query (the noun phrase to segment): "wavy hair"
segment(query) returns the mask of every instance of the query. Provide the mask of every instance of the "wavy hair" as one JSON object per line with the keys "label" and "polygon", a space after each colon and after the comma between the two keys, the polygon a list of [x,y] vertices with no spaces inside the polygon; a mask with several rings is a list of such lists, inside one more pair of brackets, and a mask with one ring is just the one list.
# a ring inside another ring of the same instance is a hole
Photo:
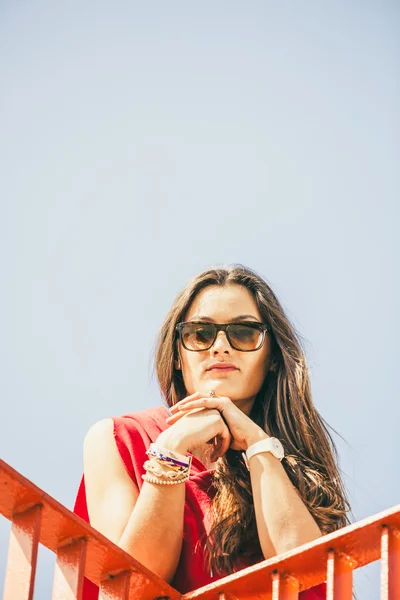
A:
{"label": "wavy hair", "polygon": [[[172,406],[187,395],[181,372],[175,369],[177,350],[176,324],[183,320],[196,295],[207,286],[241,285],[251,291],[264,323],[270,326],[272,358],[276,368],[268,372],[251,410],[250,417],[269,435],[280,439],[285,449],[285,458],[281,461],[289,478],[324,535],[349,524],[348,514],[350,507],[339,471],[337,450],[327,424],[313,405],[308,368],[299,335],[289,320],[275,294],[264,280],[252,270],[241,265],[207,269],[192,279],[178,295],[161,328],[156,349],[155,366],[160,388],[168,406]],[[249,473],[241,457],[241,452],[229,449],[217,462],[214,480],[215,493],[211,506],[211,526],[209,536],[202,540],[208,568],[215,573],[232,573],[236,563],[242,557],[255,561],[264,560],[258,537]]]}

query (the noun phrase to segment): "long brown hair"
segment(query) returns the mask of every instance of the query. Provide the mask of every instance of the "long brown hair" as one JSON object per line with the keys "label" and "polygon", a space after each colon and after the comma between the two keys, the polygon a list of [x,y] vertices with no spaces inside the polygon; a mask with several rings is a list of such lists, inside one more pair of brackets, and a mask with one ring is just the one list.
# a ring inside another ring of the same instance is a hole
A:
{"label": "long brown hair", "polygon": [[[270,435],[281,439],[286,455],[282,462],[288,476],[324,535],[349,524],[348,514],[350,507],[339,471],[337,450],[326,423],[313,405],[307,364],[298,333],[290,322],[275,294],[263,279],[252,270],[240,265],[207,269],[191,280],[177,297],[166,318],[160,332],[156,353],[156,371],[161,391],[168,405],[172,406],[187,395],[181,372],[175,369],[177,353],[176,324],[183,320],[196,295],[207,286],[235,284],[242,285],[252,293],[263,321],[271,326],[272,355],[276,370],[269,371],[253,405],[250,417]],[[225,456],[218,460],[214,480],[216,491],[212,504],[210,533],[204,544],[208,565],[214,572],[231,573],[237,560],[242,557],[256,561],[264,559],[258,538],[249,473],[239,452],[229,449]]]}

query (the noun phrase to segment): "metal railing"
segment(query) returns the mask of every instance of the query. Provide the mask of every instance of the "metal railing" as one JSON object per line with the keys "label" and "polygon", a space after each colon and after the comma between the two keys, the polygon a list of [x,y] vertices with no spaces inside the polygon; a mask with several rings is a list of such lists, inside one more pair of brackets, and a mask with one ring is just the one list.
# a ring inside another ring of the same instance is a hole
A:
{"label": "metal railing", "polygon": [[100,587],[100,598],[110,600],[297,600],[300,592],[327,581],[327,600],[352,600],[353,570],[380,559],[381,566],[380,600],[400,600],[400,505],[354,524],[286,553],[257,564],[191,592],[182,595],[89,525],[0,459],[0,513],[12,522],[3,600],[32,600],[35,580],[38,547],[41,543],[57,555],[53,583],[52,600],[80,600],[85,576]]}

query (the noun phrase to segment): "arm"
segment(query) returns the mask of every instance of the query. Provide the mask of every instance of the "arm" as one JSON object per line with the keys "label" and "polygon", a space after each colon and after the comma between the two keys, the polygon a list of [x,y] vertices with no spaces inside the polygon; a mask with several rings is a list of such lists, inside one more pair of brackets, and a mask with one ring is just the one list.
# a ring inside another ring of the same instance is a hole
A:
{"label": "arm", "polygon": [[[251,482],[258,534],[263,555],[267,559],[322,536],[320,530],[286,473],[280,461],[269,452],[254,455],[249,462]],[[167,419],[169,424],[179,422],[188,411],[206,407],[218,410],[226,422],[233,438],[233,442],[230,447],[236,450],[245,450],[254,443],[268,437],[267,433],[245,414],[227,397],[205,397],[196,398],[190,397],[180,401],[171,408],[172,416]]]}
{"label": "arm", "polygon": [[[84,471],[88,510],[92,526],[122,548],[142,564],[161,578],[171,583],[180,558],[183,535],[183,520],[185,493],[185,484],[166,486],[144,482],[140,494],[138,488],[128,474],[120,457],[115,443],[112,419],[105,419],[92,426],[86,436],[84,444]],[[173,443],[170,439],[168,448],[179,452],[180,448],[173,448]]]}
{"label": "arm", "polygon": [[[293,485],[280,461],[269,452],[264,452],[253,456],[249,461],[250,473],[257,527],[261,547],[265,559],[287,551],[318,538],[322,535],[318,526]],[[261,430],[256,436],[248,441],[248,446],[268,436]]]}

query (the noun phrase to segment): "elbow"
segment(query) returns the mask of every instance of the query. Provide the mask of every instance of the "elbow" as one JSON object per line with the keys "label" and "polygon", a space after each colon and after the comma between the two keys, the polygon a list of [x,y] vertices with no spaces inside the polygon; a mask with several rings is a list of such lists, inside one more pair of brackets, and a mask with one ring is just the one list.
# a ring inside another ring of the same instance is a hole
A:
{"label": "elbow", "polygon": [[158,554],[150,553],[146,551],[140,552],[137,548],[134,552],[131,544],[127,545],[120,540],[117,545],[139,563],[158,577],[170,584],[171,584],[174,578],[179,559],[171,562],[171,555],[165,556],[162,553]]}
{"label": "elbow", "polygon": [[276,541],[273,542],[270,540],[265,543],[261,543],[261,549],[265,560],[269,559],[275,556],[283,554],[306,544],[309,544],[323,536],[323,535],[319,528],[316,526],[302,532],[290,530],[290,528],[283,528],[280,535],[276,536]]}
{"label": "elbow", "polygon": [[304,545],[309,544],[322,537],[322,532],[311,532],[308,534],[297,536],[298,535],[283,537],[276,546],[277,554],[282,554],[288,552],[297,548]]}

